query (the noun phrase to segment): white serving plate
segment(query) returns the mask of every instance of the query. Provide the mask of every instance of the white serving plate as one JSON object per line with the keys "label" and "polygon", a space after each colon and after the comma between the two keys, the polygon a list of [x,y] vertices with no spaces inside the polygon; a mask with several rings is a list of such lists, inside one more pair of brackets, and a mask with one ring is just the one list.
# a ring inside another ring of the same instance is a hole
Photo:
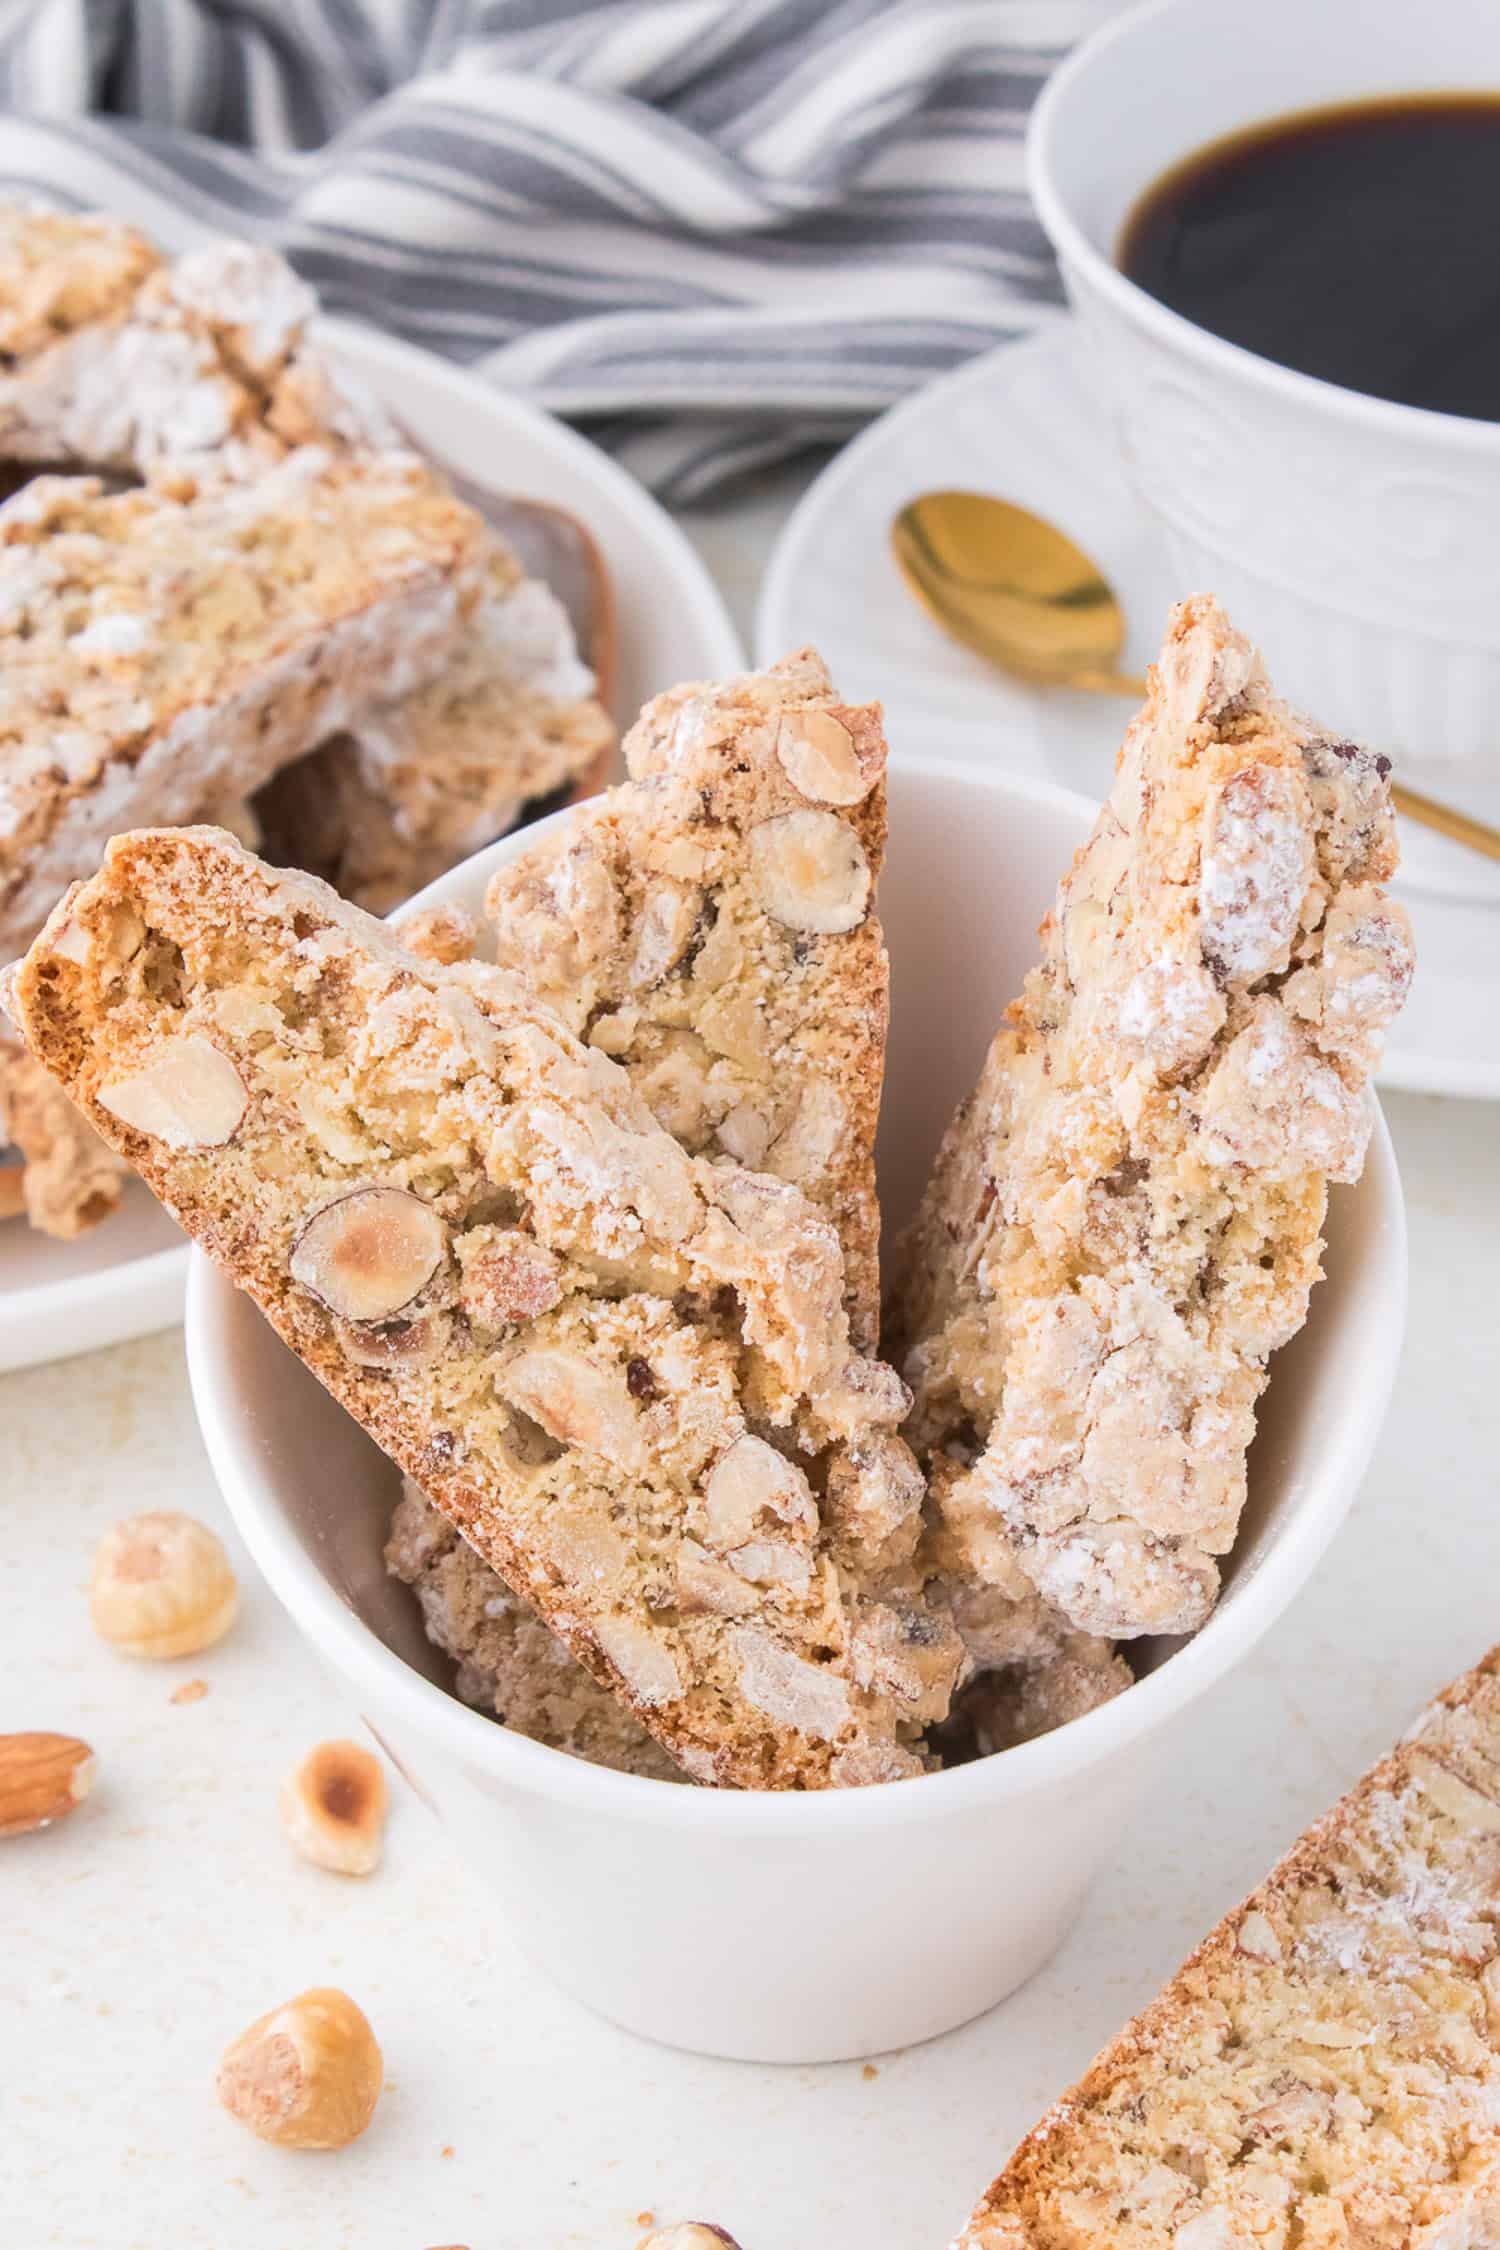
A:
{"label": "white serving plate", "polygon": [[[1123,663],[1137,673],[1153,658],[1172,600],[1201,589],[1176,582],[1162,536],[1136,496],[1115,447],[1108,409],[1091,384],[1074,323],[1062,323],[1042,337],[981,356],[884,416],[831,463],[800,503],[777,544],[763,587],[755,639],[760,662],[810,640],[847,695],[883,699],[893,747],[908,756],[978,763],[1064,784],[1097,799],[1107,793],[1112,762],[1132,706],[1123,699],[1040,691],[1009,680],[949,639],[905,590],[889,550],[889,523],[900,505],[923,490],[962,487],[993,491],[1053,519],[1097,559],[1122,600],[1130,628]],[[1397,886],[1414,924],[1418,969],[1408,1004],[1392,1030],[1380,1078],[1384,1086],[1500,1099],[1500,867],[1407,821],[1401,822],[1403,872]],[[1473,810],[1500,817],[1498,784]],[[1265,650],[1274,681],[1277,651]],[[1338,712],[1317,714],[1337,726]]]}
{"label": "white serving plate", "polygon": [[[612,714],[623,728],[649,696],[680,680],[716,675],[739,668],[744,654],[718,592],[684,536],[634,478],[572,430],[537,408],[420,349],[349,322],[329,320],[320,327],[338,362],[388,406],[413,438],[475,483],[569,510],[587,526],[603,555],[614,589],[618,625]],[[60,1244],[34,1233],[19,1219],[0,1224],[0,1372],[50,1361],[154,1332],[181,1320],[189,1254],[176,1227],[139,1187],[131,1187],[121,1213],[74,1243]]]}

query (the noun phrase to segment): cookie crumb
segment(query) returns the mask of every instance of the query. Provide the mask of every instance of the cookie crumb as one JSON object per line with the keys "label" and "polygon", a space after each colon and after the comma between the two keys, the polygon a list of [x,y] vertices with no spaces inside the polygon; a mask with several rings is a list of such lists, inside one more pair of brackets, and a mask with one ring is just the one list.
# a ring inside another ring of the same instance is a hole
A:
{"label": "cookie crumb", "polygon": [[209,1693],[209,1683],[201,1678],[193,1678],[184,1682],[173,1691],[169,1699],[172,1704],[177,1705],[191,1704],[203,1699]]}
{"label": "cookie crumb", "polygon": [[879,2077],[878,2067],[868,2062],[862,2066],[862,2078],[866,2081],[872,2081]]}

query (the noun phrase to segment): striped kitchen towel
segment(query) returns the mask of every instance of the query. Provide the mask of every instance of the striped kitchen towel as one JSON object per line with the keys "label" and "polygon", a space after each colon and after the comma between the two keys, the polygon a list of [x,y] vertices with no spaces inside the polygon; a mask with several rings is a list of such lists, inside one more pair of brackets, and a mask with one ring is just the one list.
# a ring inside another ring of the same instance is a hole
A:
{"label": "striped kitchen towel", "polygon": [[1023,189],[1022,141],[1028,106],[1055,59],[1117,0],[351,0],[0,0],[0,192],[119,213],[173,249],[226,230],[276,246],[318,288],[327,306],[398,332],[591,426],[679,502],[810,441],[833,438],[960,359],[1057,315],[1056,271]]}

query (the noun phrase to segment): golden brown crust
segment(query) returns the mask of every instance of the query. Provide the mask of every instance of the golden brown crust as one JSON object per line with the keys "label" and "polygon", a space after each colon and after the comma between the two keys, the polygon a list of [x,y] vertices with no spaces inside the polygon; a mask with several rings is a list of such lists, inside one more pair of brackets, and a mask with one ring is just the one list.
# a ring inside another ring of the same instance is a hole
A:
{"label": "golden brown crust", "polygon": [[1406,916],[1382,889],[1397,859],[1385,760],[1319,733],[1272,698],[1257,656],[1209,598],[1176,609],[1145,706],[1126,736],[1112,791],[1042,926],[1042,958],[997,1036],[978,1086],[952,1122],[921,1211],[902,1249],[891,1342],[917,1395],[911,1437],[924,1461],[958,1463],[941,1499],[945,1566],[999,1583],[1019,1571],[1082,1632],[1119,1636],[1194,1630],[1210,1609],[1245,1499],[1245,1458],[1269,1355],[1301,1326],[1317,1275],[1328,1182],[1358,1177],[1371,1122],[1366,1082],[1412,973]]}
{"label": "golden brown crust", "polygon": [[500,870],[487,898],[500,961],[517,969],[579,1035],[621,1062],[663,1126],[691,1153],[721,1153],[794,1182],[834,1220],[846,1249],[850,1326],[860,1349],[873,1349],[877,1332],[879,1220],[873,1159],[888,1023],[889,969],[874,896],[885,847],[885,743],[879,706],[842,704],[814,652],[804,651],[763,672],[674,690],[649,704],[624,744],[630,779],[576,815],[565,831]]}
{"label": "golden brown crust", "polygon": [[843,1515],[819,1516],[824,1484],[890,1477],[906,1394],[889,1369],[852,1354],[841,1304],[842,1263],[833,1229],[785,1183],[683,1155],[606,1057],[580,1046],[516,979],[494,968],[428,966],[312,878],[275,874],[217,831],[175,829],[114,839],[100,873],[63,900],[17,974],[13,1002],[26,1039],[100,1131],[260,1305],[284,1339],[512,1586],[700,1780],[801,1788],[918,1769],[903,1743],[947,1707],[958,1649],[913,1583],[863,1566]]}
{"label": "golden brown crust", "polygon": [[1440,1695],[1400,1746],[1306,1833],[1258,1890],[1216,1928],[1172,1980],[1022,2144],[975,2212],[955,2250],[1294,2250],[1298,2242],[1400,2249],[1486,2241],[1500,2205],[1500,1648]]}

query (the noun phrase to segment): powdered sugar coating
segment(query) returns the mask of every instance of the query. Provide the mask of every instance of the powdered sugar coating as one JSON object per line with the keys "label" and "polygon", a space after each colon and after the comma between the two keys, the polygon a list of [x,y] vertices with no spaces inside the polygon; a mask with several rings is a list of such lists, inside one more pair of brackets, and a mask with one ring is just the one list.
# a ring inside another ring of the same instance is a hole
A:
{"label": "powdered sugar coating", "polygon": [[[217,831],[183,829],[119,837],[32,948],[15,984],[23,1033],[92,1121],[245,1288],[320,1378],[590,1669],[669,1747],[709,1759],[721,1784],[827,1787],[849,1752],[877,1750],[887,1770],[920,1770],[906,1743],[946,1701],[960,1656],[953,1634],[910,1575],[869,1580],[841,1561],[820,1523],[786,1512],[783,1467],[821,1485],[844,1449],[892,1435],[905,1393],[850,1348],[838,1237],[792,1184],[689,1156],[661,1130],[619,1066],[577,1042],[516,977],[492,965],[429,966],[315,880],[269,871]],[[196,1147],[124,1127],[98,1094],[204,1039],[228,1056],[247,1098],[231,1137]],[[343,1209],[358,1216],[372,1187],[420,1215],[422,1240],[443,1245],[417,1295],[404,1250],[386,1300],[378,1240],[358,1238],[359,1318],[328,1280]],[[499,1231],[524,1234],[555,1262],[556,1300],[492,1328],[461,1277]],[[724,1458],[752,1435],[767,1456],[747,1540],[727,1531],[706,1500]],[[751,1601],[739,1617],[700,1603],[682,1573],[692,1545],[717,1558]],[[794,1547],[810,1568],[779,1567]]]}
{"label": "powdered sugar coating", "polygon": [[1357,1177],[1371,1126],[1365,1080],[1410,979],[1410,936],[1382,887],[1396,860],[1384,762],[1320,734],[1272,700],[1253,653],[1208,599],[1176,611],[1145,708],[1125,738],[1113,791],[1042,929],[1042,961],[997,1037],[977,1089],[951,1126],[928,1196],[899,1263],[894,1330],[916,1398],[911,1434],[926,1461],[944,1460],[937,1553],[943,1569],[997,1583],[1015,1568],[1080,1631],[1111,1637],[1192,1630],[1209,1611],[1245,1498],[1245,1459],[1268,1355],[1301,1325],[1318,1266],[1327,1184]]}
{"label": "powdered sugar coating", "polygon": [[456,643],[476,594],[484,527],[403,456],[338,461],[316,447],[291,453],[250,486],[151,488],[106,495],[95,479],[37,478],[0,511],[0,752],[0,946],[24,943],[68,881],[87,872],[109,835],[142,819],[187,820],[213,802],[249,796],[275,769],[357,715],[370,699],[412,693],[440,669]]}
{"label": "powdered sugar coating", "polygon": [[615,731],[595,692],[594,676],[580,660],[568,615],[548,588],[522,575],[516,559],[490,535],[479,595],[460,647],[431,684],[397,702],[381,702],[273,781],[256,804],[268,855],[315,871],[371,912],[386,912],[512,825],[524,806],[594,771],[613,746]]}
{"label": "powdered sugar coating", "polygon": [[976,2212],[954,2250],[1291,2250],[1295,2247],[1487,2250],[1500,2213],[1500,1650],[1448,1692],[1404,1745],[1302,1839],[1256,1894],[1224,1921],[1161,1994],[1027,2138]]}
{"label": "powdered sugar coating", "polygon": [[[487,901],[499,958],[518,970],[574,1030],[621,1063],[663,1127],[692,1153],[720,1154],[795,1183],[830,1216],[845,1247],[850,1322],[861,1349],[872,1348],[876,1334],[878,1227],[873,1155],[888,1013],[888,962],[871,895],[885,845],[884,744],[878,707],[841,704],[818,658],[807,650],[769,669],[720,684],[679,688],[649,703],[625,744],[630,780],[575,812],[566,832],[514,860],[493,879]],[[859,896],[821,929],[778,915],[763,863],[779,849],[785,825],[804,816],[828,823],[865,871]],[[855,778],[839,807],[813,810],[792,772],[817,785],[809,760],[786,756],[792,738],[813,748],[832,741]]]}
{"label": "powdered sugar coating", "polygon": [[[8,365],[0,376],[0,451],[14,459],[110,467],[149,476],[169,466],[237,478],[250,477],[312,438],[363,451],[390,450],[395,434],[383,413],[335,378],[305,332],[318,307],[312,292],[275,252],[237,239],[214,239],[163,265],[137,238],[103,220],[11,211],[0,218],[0,306],[14,304]],[[19,311],[45,286],[51,292],[46,319]]]}

